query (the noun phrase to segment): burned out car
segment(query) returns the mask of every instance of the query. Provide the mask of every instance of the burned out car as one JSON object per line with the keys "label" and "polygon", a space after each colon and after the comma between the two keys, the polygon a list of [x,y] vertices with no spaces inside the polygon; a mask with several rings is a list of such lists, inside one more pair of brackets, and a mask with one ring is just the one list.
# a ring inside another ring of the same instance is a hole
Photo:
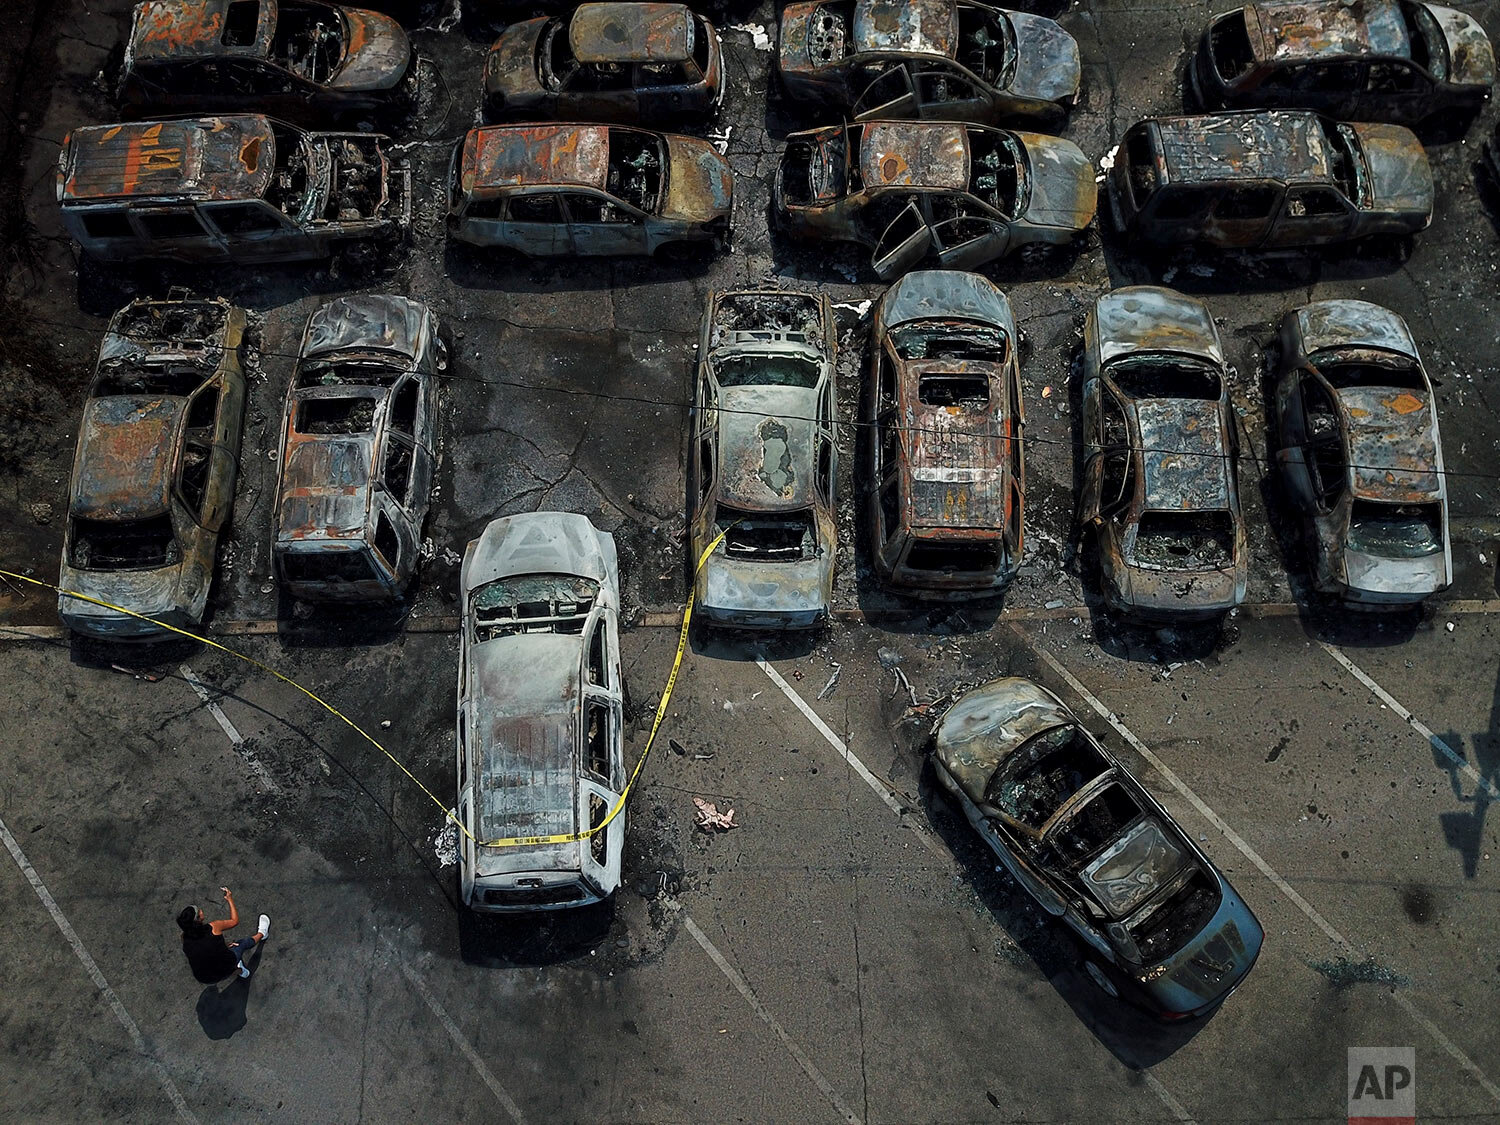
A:
{"label": "burned out car", "polygon": [[925,597],[992,594],[1004,588],[1019,567],[1023,546],[1024,468],[1018,336],[1008,300],[992,282],[976,274],[956,271],[917,271],[899,279],[876,308],[865,421],[869,427],[868,512],[875,568],[887,585]]}
{"label": "burned out car", "polygon": [[122,105],[136,111],[234,112],[249,106],[292,120],[408,113],[416,103],[418,74],[415,55],[405,31],[393,20],[379,13],[313,0],[145,0],[135,6],[117,94]]}
{"label": "burned out car", "polygon": [[1081,70],[1077,43],[1055,21],[1040,16],[955,0],[813,0],[786,5],[780,23],[778,70],[787,93],[797,101],[824,105],[844,112],[855,120],[925,119],[988,122],[1022,118],[1053,126],[1060,124],[1077,98]]}
{"label": "burned out car", "polygon": [[59,158],[57,193],[64,227],[88,254],[110,262],[160,257],[179,261],[260,263],[325,258],[337,251],[357,252],[404,239],[410,222],[410,169],[388,155],[388,138],[372,133],[310,133],[257,114],[83,127],[73,130],[64,140]]}
{"label": "burned out car", "polygon": [[531,256],[643,255],[682,245],[728,246],[732,213],[733,177],[727,161],[705,140],[622,127],[563,124],[482,127],[470,131],[456,150],[450,176],[449,237],[479,246],[500,248]]}
{"label": "burned out car", "polygon": [[[476,911],[507,912],[569,908],[607,900],[619,887],[626,818],[621,806],[627,783],[623,751],[623,692],[618,641],[619,573],[614,538],[576,514],[538,512],[495,519],[467,548],[459,578],[462,612],[457,695],[457,818],[466,831],[459,836],[462,903]],[[537,842],[534,837],[570,837],[564,842]]]}
{"label": "burned out car", "polygon": [[1054,695],[1028,679],[1006,678],[992,681],[960,697],[935,727],[932,756],[935,776],[1018,884],[1046,911],[1072,930],[1087,948],[1086,973],[1105,994],[1138,1003],[1165,1020],[1203,1016],[1217,1008],[1247,976],[1259,955],[1264,932],[1255,915],[1191,839],[1125,767],[1103,748]]}
{"label": "burned out car", "polygon": [[776,223],[785,234],[800,239],[851,241],[872,248],[872,269],[888,281],[931,257],[942,268],[969,269],[996,259],[1030,243],[1068,243],[1091,223],[1098,198],[1092,164],[1072,142],[1058,138],[962,123],[885,121],[826,128],[791,134],[778,170],[774,193]]}
{"label": "burned out car", "polygon": [[1341,122],[1302,111],[1256,111],[1148,119],[1130,127],[1108,174],[1108,194],[1115,225],[1136,245],[1157,248],[1194,244],[1223,249],[1266,249],[1314,247],[1377,236],[1403,237],[1421,231],[1430,224],[1434,195],[1432,173],[1422,146],[1412,132],[1398,125]]}
{"label": "burned out car", "polygon": [[73,631],[106,638],[155,638],[168,632],[153,623],[67,595],[77,593],[181,629],[197,625],[203,620],[213,577],[220,534],[227,526],[234,497],[246,391],[242,352],[247,328],[246,314],[225,300],[137,300],[114,315],[108,327],[85,405],[74,459],[60,577],[59,617]]}
{"label": "burned out car", "polygon": [[1353,606],[1406,607],[1446,588],[1453,579],[1446,482],[1433,390],[1405,321],[1391,310],[1360,300],[1331,300],[1314,303],[1289,313],[1278,336],[1274,406],[1278,465],[1283,490],[1304,519],[1314,587]]}
{"label": "burned out car", "polygon": [[1220,617],[1245,599],[1248,549],[1237,484],[1237,447],[1223,346],[1212,318],[1202,302],[1165,288],[1135,285],[1100,296],[1085,322],[1083,368],[1085,466],[1081,516],[1098,549],[1102,590],[1107,606],[1119,613],[1150,620]]}
{"label": "burned out car", "polygon": [[819,627],[828,618],[837,545],[834,505],[837,452],[834,432],[836,329],[829,299],[804,293],[772,290],[713,293],[703,322],[691,426],[689,548],[694,566],[718,540],[693,580],[696,611],[707,623],[725,627],[766,629]]}
{"label": "burned out car", "polygon": [[711,114],[724,93],[722,46],[711,23],[680,3],[586,3],[567,15],[527,20],[510,25],[490,50],[483,70],[486,120],[547,118],[632,124]]}
{"label": "burned out car", "polygon": [[1496,77],[1493,46],[1477,21],[1456,9],[1408,0],[1362,0],[1355,4],[1332,0],[1272,0],[1224,13],[1211,22],[1188,68],[1189,82],[1201,105],[1212,108],[1299,107],[1360,121],[1387,121],[1415,125],[1449,115],[1472,114],[1483,104]]}
{"label": "burned out car", "polygon": [[438,377],[447,367],[447,351],[436,318],[424,304],[392,294],[341,297],[317,309],[309,318],[287,396],[282,429],[273,562],[283,590],[296,597],[316,601],[394,602],[404,595],[417,569],[423,524],[428,512],[436,455]]}

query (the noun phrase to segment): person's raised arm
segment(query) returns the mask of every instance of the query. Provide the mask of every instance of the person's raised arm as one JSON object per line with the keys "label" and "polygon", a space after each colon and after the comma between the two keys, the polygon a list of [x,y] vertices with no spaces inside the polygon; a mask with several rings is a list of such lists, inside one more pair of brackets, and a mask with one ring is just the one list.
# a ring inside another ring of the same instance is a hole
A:
{"label": "person's raised arm", "polygon": [[220,935],[226,931],[235,927],[240,923],[236,905],[233,898],[232,893],[228,887],[221,887],[225,902],[229,905],[230,914],[229,918],[214,921],[211,925],[212,932],[216,935]]}

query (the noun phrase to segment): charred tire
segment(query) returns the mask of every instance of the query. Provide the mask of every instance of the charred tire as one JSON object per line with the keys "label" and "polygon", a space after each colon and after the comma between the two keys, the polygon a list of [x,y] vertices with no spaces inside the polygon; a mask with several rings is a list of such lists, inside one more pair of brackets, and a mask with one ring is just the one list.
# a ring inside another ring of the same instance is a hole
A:
{"label": "charred tire", "polygon": [[1114,1000],[1122,999],[1120,990],[1104,968],[1092,958],[1087,958],[1083,964],[1084,973],[1094,985],[1107,996]]}

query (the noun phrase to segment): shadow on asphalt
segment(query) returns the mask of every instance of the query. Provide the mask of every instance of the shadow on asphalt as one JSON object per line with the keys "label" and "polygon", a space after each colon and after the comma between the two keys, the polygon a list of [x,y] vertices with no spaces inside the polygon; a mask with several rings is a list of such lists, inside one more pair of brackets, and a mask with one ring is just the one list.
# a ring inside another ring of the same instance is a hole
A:
{"label": "shadow on asphalt", "polygon": [[459,947],[461,959],[467,964],[491,968],[548,965],[587,957],[608,938],[615,916],[615,905],[612,899],[600,904],[524,915],[484,914],[459,906],[458,911]]}
{"label": "shadow on asphalt", "polygon": [[260,942],[243,961],[253,974],[247,979],[235,975],[227,985],[216,984],[205,987],[199,997],[196,1007],[197,1018],[206,1036],[213,1040],[227,1040],[247,1025],[247,1008],[251,985],[258,968],[264,944]]}

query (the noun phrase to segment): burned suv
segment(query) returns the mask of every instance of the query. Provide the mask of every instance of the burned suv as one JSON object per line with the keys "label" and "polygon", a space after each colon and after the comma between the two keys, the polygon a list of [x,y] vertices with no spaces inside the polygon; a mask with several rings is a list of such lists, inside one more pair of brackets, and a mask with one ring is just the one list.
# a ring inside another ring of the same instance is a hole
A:
{"label": "burned suv", "polygon": [[1160,803],[1100,745],[1055,696],[1030,680],[1010,678],[993,680],[961,697],[938,722],[933,739],[934,775],[1013,878],[1040,907],[1074,932],[1087,950],[1084,971],[1105,994],[1137,1002],[1161,1018],[1175,1020],[1205,1015],[1221,1005],[1248,975],[1260,952],[1264,932],[1255,915]]}
{"label": "burned suv", "polygon": [[577,514],[537,512],[496,519],[467,547],[460,574],[461,622],[457,692],[457,775],[461,898],[472,910],[498,912],[563,909],[603,901],[619,889],[626,822],[623,804],[627,783],[623,747],[623,685],[618,634],[619,572],[614,538]]}
{"label": "burned suv", "polygon": [[168,299],[135,301],[111,318],[84,409],[74,460],[60,577],[59,616],[71,630],[104,638],[152,638],[168,632],[151,622],[67,595],[74,592],[182,629],[202,622],[214,573],[219,536],[228,523],[235,490],[246,388],[242,359],[247,314],[223,300]]}
{"label": "burned suv", "polygon": [[1387,121],[1415,125],[1447,116],[1471,115],[1485,102],[1495,78],[1494,50],[1477,21],[1455,9],[1409,0],[1362,0],[1354,4],[1333,0],[1271,0],[1228,12],[1213,19],[1188,67],[1189,83],[1204,108],[1300,107],[1358,121]]}
{"label": "burned suv", "polygon": [[733,177],[727,161],[705,140],[630,128],[569,124],[492,126],[471,130],[456,149],[450,174],[449,237],[475,245],[501,248],[530,256],[645,255],[679,243],[727,247],[732,213]]}
{"label": "burned suv", "polygon": [[1278,339],[1274,403],[1276,454],[1283,489],[1304,519],[1315,588],[1357,607],[1407,607],[1445,589],[1452,579],[1446,480],[1432,388],[1407,325],[1400,316],[1380,306],[1357,300],[1319,301],[1287,314]]}
{"label": "burned suv", "polygon": [[393,20],[377,13],[314,0],[146,0],[136,5],[119,83],[118,99],[128,109],[159,111],[235,112],[249,105],[294,120],[407,113],[416,105],[417,61],[405,31]]}
{"label": "burned suv", "polygon": [[837,451],[834,430],[836,327],[828,298],[785,290],[713,293],[703,324],[690,437],[689,524],[691,561],[695,566],[712,544],[713,550],[694,576],[696,612],[713,625],[747,628],[811,628],[823,624],[829,613],[836,551],[835,484]]}
{"label": "burned suv", "polygon": [[868,508],[874,566],[888,585],[921,596],[984,595],[999,591],[1015,576],[1022,555],[1024,494],[1023,418],[1016,328],[1008,300],[992,282],[976,274],[954,271],[918,271],[901,278],[886,292],[875,313],[865,420],[869,428]]}
{"label": "burned suv", "polygon": [[1312,247],[1375,236],[1406,236],[1425,229],[1431,220],[1434,195],[1432,173],[1422,146],[1409,130],[1395,125],[1338,122],[1307,111],[1263,111],[1147,119],[1129,129],[1107,178],[1109,199],[1115,225],[1136,245],[1163,249],[1189,243],[1224,249],[1264,249]]}
{"label": "burned suv", "polygon": [[288,389],[283,423],[273,561],[282,588],[292,595],[306,600],[392,602],[402,597],[416,572],[423,524],[428,510],[436,456],[438,377],[448,364],[436,317],[423,304],[393,294],[341,297],[317,309],[307,321],[297,366]]}
{"label": "burned suv", "polygon": [[711,114],[724,94],[722,50],[718,34],[707,20],[678,3],[586,3],[568,15],[526,20],[510,25],[488,52],[484,72],[486,120],[545,118],[632,123]]}
{"label": "burned suv", "polygon": [[387,155],[388,138],[372,133],[310,133],[257,114],[83,127],[65,137],[59,158],[57,192],[64,226],[88,254],[114,262],[156,257],[189,262],[225,261],[259,263],[324,258],[341,249],[362,251],[403,239],[410,223],[410,170]]}
{"label": "burned suv", "polygon": [[786,5],[780,23],[778,70],[787,93],[797,102],[818,103],[849,114],[854,120],[925,119],[986,122],[1022,118],[1053,126],[1060,125],[1079,94],[1080,64],[1077,43],[1053,19],[957,0],[813,0]]}
{"label": "burned suv", "polygon": [[1100,296],[1085,323],[1083,362],[1085,468],[1081,515],[1097,547],[1105,602],[1117,612],[1149,620],[1216,618],[1244,601],[1247,576],[1247,542],[1238,493],[1234,421],[1228,393],[1228,371],[1218,330],[1203,303],[1168,289],[1136,285]]}
{"label": "burned suv", "polygon": [[891,280],[932,256],[943,268],[968,269],[987,263],[1030,243],[1068,243],[1092,221],[1098,196],[1093,166],[1073,142],[1053,137],[950,122],[879,121],[792,133],[776,175],[775,221],[785,234],[800,239],[853,241],[872,248],[872,268],[881,279]]}

